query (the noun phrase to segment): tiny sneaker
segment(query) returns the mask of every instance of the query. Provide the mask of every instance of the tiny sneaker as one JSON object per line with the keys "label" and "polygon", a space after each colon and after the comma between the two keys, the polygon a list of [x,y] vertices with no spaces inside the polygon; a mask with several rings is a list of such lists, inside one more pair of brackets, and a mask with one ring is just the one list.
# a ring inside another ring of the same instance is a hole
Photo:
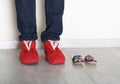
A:
{"label": "tiny sneaker", "polygon": [[61,64],[65,62],[65,57],[61,50],[58,48],[59,43],[57,42],[59,41],[57,41],[48,40],[44,42],[44,49],[47,61],[52,64]]}
{"label": "tiny sneaker", "polygon": [[72,58],[73,64],[82,64],[84,61],[83,57],[80,55],[76,55]]}
{"label": "tiny sneaker", "polygon": [[27,41],[21,41],[20,44],[21,48],[20,55],[20,62],[23,64],[29,64],[27,65],[32,64],[37,64],[39,60],[39,56],[37,51],[36,48],[36,42],[34,41],[30,41],[28,45],[26,42]]}
{"label": "tiny sneaker", "polygon": [[92,57],[94,56],[88,55],[85,57],[85,62],[89,64],[96,64],[97,62],[98,61],[94,59],[96,58]]}

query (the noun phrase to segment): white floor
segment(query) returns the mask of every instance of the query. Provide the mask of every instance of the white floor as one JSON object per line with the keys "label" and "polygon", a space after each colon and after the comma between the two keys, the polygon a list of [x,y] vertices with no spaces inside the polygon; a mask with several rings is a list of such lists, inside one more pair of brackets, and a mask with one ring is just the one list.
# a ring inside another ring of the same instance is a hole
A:
{"label": "white floor", "polygon": [[[120,84],[120,48],[64,48],[62,49],[66,57],[66,61],[65,64],[59,65],[52,65],[46,62],[45,57],[43,50],[44,49],[38,49],[38,51],[40,55],[40,62],[36,65],[24,65],[19,62],[19,49],[9,50],[0,50],[0,84]],[[98,61],[97,65],[89,65],[84,63],[83,65],[76,65],[72,64],[72,57],[77,54],[79,54],[83,56],[83,57],[89,54],[95,57],[96,57],[97,61]]]}

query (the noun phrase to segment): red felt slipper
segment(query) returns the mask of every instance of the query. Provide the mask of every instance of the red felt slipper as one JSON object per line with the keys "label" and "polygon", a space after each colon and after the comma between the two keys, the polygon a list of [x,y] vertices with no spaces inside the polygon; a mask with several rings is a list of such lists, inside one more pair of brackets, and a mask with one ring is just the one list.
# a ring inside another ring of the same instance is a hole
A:
{"label": "red felt slipper", "polygon": [[29,45],[24,41],[21,41],[20,43],[21,49],[20,56],[20,60],[22,64],[34,64],[38,63],[39,59],[39,57],[38,53],[36,49],[36,42],[35,41],[31,41],[30,40]]}
{"label": "red felt slipper", "polygon": [[[44,42],[44,49],[47,61],[52,64],[61,64],[65,62],[65,57],[61,50],[58,48],[59,43],[56,44],[55,42],[55,44],[53,43],[49,40],[48,40]],[[53,46],[54,44],[55,46],[56,47]]]}

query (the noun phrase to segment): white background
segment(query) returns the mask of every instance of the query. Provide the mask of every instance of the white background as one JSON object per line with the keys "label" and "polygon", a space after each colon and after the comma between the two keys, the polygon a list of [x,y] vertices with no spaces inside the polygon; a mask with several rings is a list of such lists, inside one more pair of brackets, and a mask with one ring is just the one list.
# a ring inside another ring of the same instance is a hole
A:
{"label": "white background", "polygon": [[[120,39],[120,0],[65,0],[65,9],[64,13],[63,20],[64,31],[61,37],[61,39]],[[11,41],[18,40],[18,37],[19,33],[17,29],[16,22],[16,18],[15,5],[14,0],[0,0],[0,41]],[[38,33],[39,38],[40,36],[41,31],[45,28],[45,24],[44,5],[44,0],[36,0],[37,4],[37,23],[38,29],[37,27]]]}

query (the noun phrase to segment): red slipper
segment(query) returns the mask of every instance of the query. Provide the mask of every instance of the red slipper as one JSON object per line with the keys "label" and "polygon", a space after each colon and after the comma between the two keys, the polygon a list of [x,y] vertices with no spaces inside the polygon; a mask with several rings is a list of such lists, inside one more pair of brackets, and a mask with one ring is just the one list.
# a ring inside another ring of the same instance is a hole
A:
{"label": "red slipper", "polygon": [[65,57],[63,53],[62,52],[58,47],[59,44],[57,44],[57,45],[54,49],[53,47],[49,40],[48,40],[44,42],[44,49],[47,61],[52,64],[61,64],[65,62]]}
{"label": "red slipper", "polygon": [[36,49],[36,42],[35,41],[31,41],[30,40],[29,45],[24,41],[21,41],[20,43],[21,47],[20,58],[21,63],[24,64],[34,64],[38,63],[39,59],[39,57],[38,53]]}

